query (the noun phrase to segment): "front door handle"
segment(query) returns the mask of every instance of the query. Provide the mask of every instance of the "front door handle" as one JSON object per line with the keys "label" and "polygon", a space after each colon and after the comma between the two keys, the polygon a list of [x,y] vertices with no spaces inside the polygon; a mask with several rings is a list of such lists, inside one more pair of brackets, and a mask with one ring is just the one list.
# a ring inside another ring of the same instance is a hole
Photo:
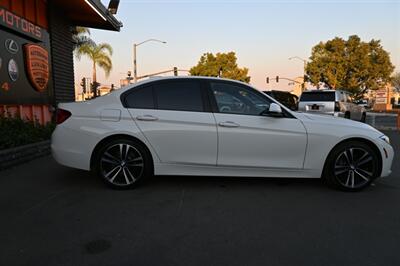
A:
{"label": "front door handle", "polygon": [[226,122],[221,122],[220,121],[219,126],[233,128],[239,127],[240,125],[234,122],[230,121],[224,121]]}
{"label": "front door handle", "polygon": [[158,120],[158,118],[151,115],[143,115],[141,116],[137,116],[136,118],[137,120],[146,121],[154,121]]}

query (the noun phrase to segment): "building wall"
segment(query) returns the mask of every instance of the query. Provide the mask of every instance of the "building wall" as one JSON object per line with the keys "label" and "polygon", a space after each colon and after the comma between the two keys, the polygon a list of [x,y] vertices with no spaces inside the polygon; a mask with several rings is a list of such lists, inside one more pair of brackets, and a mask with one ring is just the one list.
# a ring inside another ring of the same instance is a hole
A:
{"label": "building wall", "polygon": [[52,57],[54,88],[54,103],[75,101],[74,78],[73,45],[72,40],[71,26],[69,22],[62,13],[62,9],[57,8],[49,1],[49,26],[51,49]]}
{"label": "building wall", "polygon": [[48,22],[46,8],[47,4],[47,0],[0,0],[0,6],[4,7],[9,10],[20,16],[25,18],[33,23],[38,25],[45,29],[48,29]]}
{"label": "building wall", "polygon": [[[26,68],[24,64],[23,53],[22,49],[24,44],[31,43],[38,43],[44,47],[50,52],[49,43],[47,9],[47,0],[0,0],[0,7],[7,10],[24,19],[29,21],[35,25],[40,26],[44,31],[42,32],[43,36],[41,40],[36,40],[15,31],[4,28],[0,29],[2,34],[0,37],[2,50],[4,46],[4,39],[10,38],[17,42],[20,48],[17,54],[12,55],[3,50],[1,52],[3,59],[3,68],[0,74],[0,83],[9,85],[8,89],[0,88],[0,115],[11,116],[18,116],[24,119],[36,121],[42,124],[51,121],[50,102],[49,95],[53,88],[53,80],[49,77],[48,91],[40,93],[34,91],[26,79],[27,75]],[[10,58],[15,59],[18,65],[19,76],[16,81],[9,80],[7,75],[5,63]]]}
{"label": "building wall", "polygon": [[[11,97],[11,93],[18,91],[23,91],[24,98],[17,96],[14,101],[8,100],[5,97],[0,97],[0,115],[13,116],[17,115],[24,119],[38,121],[43,124],[51,121],[51,106],[60,102],[75,101],[74,88],[73,51],[70,23],[62,13],[62,9],[58,8],[48,0],[0,0],[0,7],[4,8],[25,19],[43,28],[46,32],[47,41],[41,44],[47,47],[49,54],[50,73],[48,91],[44,94],[34,94],[33,90],[29,89],[29,84],[22,84],[23,80],[22,76],[26,76],[25,69],[20,63],[20,72],[21,78],[16,82],[10,82],[11,88],[8,92],[1,91],[0,96],[6,93]],[[8,34],[7,38],[11,38],[18,41],[21,46],[25,43],[18,38],[25,37],[9,30],[3,34]],[[31,100],[26,101],[29,96]],[[48,100],[45,100],[46,96]]]}

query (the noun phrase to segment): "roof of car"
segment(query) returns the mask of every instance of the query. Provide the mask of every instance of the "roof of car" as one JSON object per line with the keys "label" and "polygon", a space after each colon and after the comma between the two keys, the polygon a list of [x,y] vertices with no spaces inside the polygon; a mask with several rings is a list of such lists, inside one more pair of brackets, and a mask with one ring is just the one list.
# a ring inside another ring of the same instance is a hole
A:
{"label": "roof of car", "polygon": [[345,91],[341,90],[325,89],[321,90],[315,89],[317,90],[309,90],[302,92],[305,93],[320,92],[337,92],[348,93]]}
{"label": "roof of car", "polygon": [[256,88],[250,84],[236,80],[224,78],[215,77],[201,76],[169,76],[165,77],[155,77],[137,82],[137,83],[128,84],[127,86],[123,87],[120,90],[116,90],[121,92],[119,93],[122,93],[127,90],[132,88],[135,87],[149,83],[150,83],[163,80],[174,80],[195,79],[204,79],[222,81],[227,81],[249,86],[254,88],[255,90]]}

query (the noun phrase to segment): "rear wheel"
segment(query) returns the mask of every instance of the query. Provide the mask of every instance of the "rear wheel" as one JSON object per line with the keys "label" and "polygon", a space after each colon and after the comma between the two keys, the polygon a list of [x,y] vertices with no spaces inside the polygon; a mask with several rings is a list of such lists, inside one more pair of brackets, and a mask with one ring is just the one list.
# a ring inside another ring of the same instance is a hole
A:
{"label": "rear wheel", "polygon": [[323,175],[328,184],[336,188],[346,191],[359,191],[369,186],[373,180],[379,176],[380,167],[379,162],[379,158],[375,151],[363,142],[357,141],[350,141],[341,144],[334,149],[329,156],[326,163]]}
{"label": "rear wheel", "polygon": [[113,188],[124,189],[132,188],[149,176],[153,175],[153,170],[151,156],[144,146],[140,143],[132,140],[124,139],[118,139],[110,142],[103,146],[99,151],[96,157],[96,171],[99,176],[101,176],[105,183]]}
{"label": "rear wheel", "polygon": [[350,116],[350,112],[346,112],[344,116],[344,118],[348,119],[352,118]]}

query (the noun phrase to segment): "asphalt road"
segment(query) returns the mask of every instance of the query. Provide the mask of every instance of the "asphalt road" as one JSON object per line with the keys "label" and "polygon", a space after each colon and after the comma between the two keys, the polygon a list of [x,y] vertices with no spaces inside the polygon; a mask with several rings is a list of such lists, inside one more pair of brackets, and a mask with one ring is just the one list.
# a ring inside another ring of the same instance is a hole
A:
{"label": "asphalt road", "polygon": [[[333,265],[400,265],[400,160],[396,156],[391,177],[377,180],[373,187],[358,193],[347,193],[328,189],[318,180],[292,180],[201,177],[155,177],[139,188],[128,191],[116,191],[106,188],[100,180],[86,172],[58,166],[49,156],[0,173],[0,265],[41,265],[120,265],[186,265],[308,265],[328,266]],[[400,152],[400,132],[388,132],[398,155]]]}

